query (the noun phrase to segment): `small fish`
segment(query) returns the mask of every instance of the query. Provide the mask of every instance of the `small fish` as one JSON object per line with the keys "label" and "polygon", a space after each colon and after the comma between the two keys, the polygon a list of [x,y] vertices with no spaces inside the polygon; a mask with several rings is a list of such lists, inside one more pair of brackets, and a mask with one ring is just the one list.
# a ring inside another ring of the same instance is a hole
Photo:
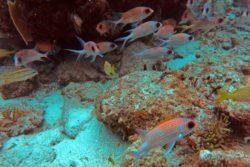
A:
{"label": "small fish", "polygon": [[30,63],[36,61],[41,61],[41,58],[45,57],[46,59],[48,54],[49,53],[45,53],[43,54],[38,52],[37,50],[33,49],[24,49],[22,50],[21,50],[16,53],[15,54],[13,59],[14,61],[15,66],[26,66]]}
{"label": "small fish", "polygon": [[107,75],[111,78],[115,78],[118,77],[118,72],[117,74],[116,69],[114,65],[112,65],[107,61],[105,61],[104,66],[104,71],[106,74]]}
{"label": "small fish", "polygon": [[155,34],[154,32],[154,37],[158,39],[165,39],[165,40],[167,39],[174,34],[174,27],[171,25],[166,25],[162,26]]}
{"label": "small fish", "polygon": [[225,100],[231,99],[231,100],[239,102],[250,102],[250,86],[245,86],[247,87],[240,88],[237,90],[231,93],[225,92],[224,90],[220,90],[218,91],[218,95],[217,102],[220,103],[224,101]]}
{"label": "small fish", "polygon": [[78,56],[76,61],[77,61],[85,55],[85,58],[87,58],[91,57],[91,62],[94,62],[97,56],[103,57],[103,55],[101,54],[99,49],[98,48],[96,43],[92,41],[85,42],[84,40],[79,37],[77,37],[78,40],[81,45],[81,47],[84,49],[80,50],[66,49],[67,50],[71,52],[76,53]]}
{"label": "small fish", "polygon": [[111,34],[114,29],[115,24],[111,21],[107,20],[106,20],[104,21],[103,21],[97,24],[96,29],[97,32],[102,36],[108,36],[106,35]]}
{"label": "small fish", "polygon": [[0,49],[0,58],[3,58],[8,56],[16,52],[14,51],[12,51],[4,49]]}
{"label": "small fish", "polygon": [[7,84],[10,84],[15,82],[24,81],[33,77],[37,75],[39,73],[35,70],[30,68],[14,68],[16,69],[12,69],[8,71],[4,72],[0,74],[0,86]]}
{"label": "small fish", "polygon": [[162,46],[166,46],[172,48],[176,48],[189,42],[193,40],[193,37],[191,35],[184,33],[177,33],[179,34],[175,34],[169,38],[170,39],[164,41],[161,45]]}
{"label": "small fish", "polygon": [[71,14],[71,19],[73,23],[75,29],[78,34],[81,33],[81,29],[83,21],[82,20],[78,14]]}
{"label": "small fish", "polygon": [[162,26],[163,25],[159,22],[153,21],[149,21],[141,24],[137,27],[133,29],[126,31],[131,33],[127,36],[116,39],[115,41],[123,41],[123,43],[121,49],[122,50],[125,46],[127,42],[132,42],[139,38],[140,38],[150,35],[159,30]]}
{"label": "small fish", "polygon": [[213,5],[211,0],[209,0],[204,4],[202,12],[202,17],[205,18],[207,18],[210,22],[212,20],[213,16],[213,10],[212,12]]}
{"label": "small fish", "polygon": [[173,51],[168,48],[162,47],[153,47],[155,48],[146,49],[143,51],[139,53],[135,53],[133,56],[141,58],[152,59],[157,59],[164,58],[164,57],[169,55],[173,53]]}
{"label": "small fish", "polygon": [[114,51],[116,49],[117,49],[118,46],[114,43],[112,42],[100,42],[96,44],[98,45],[97,46],[100,51],[101,54],[106,54],[106,53]]}
{"label": "small fish", "polygon": [[168,144],[168,148],[165,154],[166,157],[168,157],[172,150],[175,145],[176,142],[182,139],[189,134],[194,131],[194,130],[197,126],[197,122],[191,119],[185,118],[177,118],[170,120],[162,123],[154,128],[148,132],[144,130],[137,130],[141,137],[143,142],[139,148],[138,149],[138,150],[132,152],[131,155],[132,157],[136,158],[136,164],[138,160],[144,153],[146,153],[151,149],[159,146],[163,147],[164,145]]}
{"label": "small fish", "polygon": [[120,14],[122,15],[120,19],[118,21],[114,21],[115,25],[122,24],[123,27],[129,24],[136,23],[137,23],[145,19],[151,15],[154,11],[154,10],[148,7],[138,7],[131,9],[126,12]]}
{"label": "small fish", "polygon": [[108,158],[108,160],[111,165],[111,167],[115,167],[115,163],[116,164],[114,160],[110,155]]}

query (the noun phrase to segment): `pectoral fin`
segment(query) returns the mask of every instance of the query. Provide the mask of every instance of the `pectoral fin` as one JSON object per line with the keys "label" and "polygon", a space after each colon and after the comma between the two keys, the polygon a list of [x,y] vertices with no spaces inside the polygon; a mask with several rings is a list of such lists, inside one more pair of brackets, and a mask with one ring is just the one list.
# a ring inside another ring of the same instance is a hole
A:
{"label": "pectoral fin", "polygon": [[167,159],[170,155],[170,154],[172,151],[176,143],[176,141],[175,141],[171,143],[168,147],[167,151],[165,152],[165,156]]}

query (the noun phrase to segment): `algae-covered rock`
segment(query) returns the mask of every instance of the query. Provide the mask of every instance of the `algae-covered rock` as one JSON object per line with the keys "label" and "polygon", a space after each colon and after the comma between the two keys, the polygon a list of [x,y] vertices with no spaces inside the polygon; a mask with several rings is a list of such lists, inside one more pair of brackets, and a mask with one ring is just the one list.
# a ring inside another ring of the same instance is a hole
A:
{"label": "algae-covered rock", "polygon": [[141,144],[141,140],[138,140],[133,143],[128,148],[125,152],[123,157],[122,158],[122,167],[131,167],[135,166],[136,162],[140,167],[165,167],[167,163],[166,157],[164,156],[165,150],[162,148],[158,148],[160,147],[150,150],[147,154],[147,156],[142,157],[139,159],[134,158],[130,155],[131,153],[131,151],[133,151]]}
{"label": "algae-covered rock", "polygon": [[134,134],[137,128],[150,129],[154,127],[162,121],[182,116],[185,117],[196,117],[199,110],[206,106],[200,104],[201,99],[195,90],[186,86],[178,76],[174,74],[165,74],[161,72],[149,71],[143,72],[135,72],[125,76],[115,81],[105,92],[101,94],[99,100],[96,105],[96,114],[98,118],[102,122],[115,133],[120,135],[123,139],[127,139]]}
{"label": "algae-covered rock", "polygon": [[239,136],[243,137],[247,137],[250,136],[250,104],[248,103],[247,103],[228,102],[227,103],[227,109],[223,112],[226,112],[229,116],[231,120],[232,124],[232,126],[231,126],[234,132],[235,133]]}
{"label": "algae-covered rock", "polygon": [[16,136],[22,134],[27,134],[35,130],[41,126],[43,121],[43,111],[41,110],[36,110],[32,108],[22,107],[24,106],[20,106],[18,107],[1,107],[0,110],[0,145],[3,140],[4,140],[9,137]]}
{"label": "algae-covered rock", "polygon": [[104,74],[101,73],[97,70],[99,69],[94,68],[89,61],[80,61],[76,62],[75,60],[67,60],[59,65],[57,68],[57,80],[59,84],[65,85],[71,82],[78,82],[93,81],[97,81],[102,80],[105,78]]}
{"label": "algae-covered rock", "polygon": [[3,99],[7,99],[19,97],[23,96],[28,95],[33,91],[38,88],[38,84],[34,78],[26,81],[21,81],[9,84],[8,84],[1,86],[1,91],[0,89]]}

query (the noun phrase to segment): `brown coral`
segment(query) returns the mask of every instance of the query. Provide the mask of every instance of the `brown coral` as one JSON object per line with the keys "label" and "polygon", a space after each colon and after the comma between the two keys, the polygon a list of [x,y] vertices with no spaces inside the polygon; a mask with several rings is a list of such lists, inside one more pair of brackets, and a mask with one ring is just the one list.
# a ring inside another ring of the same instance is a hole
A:
{"label": "brown coral", "polygon": [[203,125],[203,128],[195,133],[195,136],[199,138],[199,142],[197,150],[206,149],[211,150],[219,148],[223,148],[229,144],[231,131],[229,125],[230,125],[229,116],[224,113],[223,113],[220,111],[218,111],[218,115],[217,116],[215,115],[208,121],[205,122],[207,123]]}
{"label": "brown coral", "polygon": [[99,101],[96,106],[96,114],[99,120],[108,126],[114,132],[122,136],[123,139],[127,139],[134,134],[137,128],[150,129],[154,127],[163,121],[182,116],[183,117],[196,117],[198,112],[202,108],[193,105],[197,99],[201,99],[192,88],[190,89],[184,85],[182,81],[174,74],[170,74],[162,78],[161,81],[158,81],[163,73],[152,71],[147,71],[143,72],[135,72],[115,81],[110,88],[101,95]]}
{"label": "brown coral", "polygon": [[42,125],[43,117],[43,111],[41,110],[38,111],[32,108],[18,107],[9,107],[5,108],[0,108],[0,141],[2,141],[7,137],[16,136],[20,134],[26,134],[36,129]]}

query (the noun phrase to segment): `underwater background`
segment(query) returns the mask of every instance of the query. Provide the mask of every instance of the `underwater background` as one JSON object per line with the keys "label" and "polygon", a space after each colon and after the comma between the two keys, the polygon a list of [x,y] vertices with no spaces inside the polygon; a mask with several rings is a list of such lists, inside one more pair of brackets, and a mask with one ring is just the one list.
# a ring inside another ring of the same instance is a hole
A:
{"label": "underwater background", "polygon": [[250,31],[249,0],[51,0],[0,0],[0,167],[170,167],[211,167],[215,166],[244,167],[250,166]]}

